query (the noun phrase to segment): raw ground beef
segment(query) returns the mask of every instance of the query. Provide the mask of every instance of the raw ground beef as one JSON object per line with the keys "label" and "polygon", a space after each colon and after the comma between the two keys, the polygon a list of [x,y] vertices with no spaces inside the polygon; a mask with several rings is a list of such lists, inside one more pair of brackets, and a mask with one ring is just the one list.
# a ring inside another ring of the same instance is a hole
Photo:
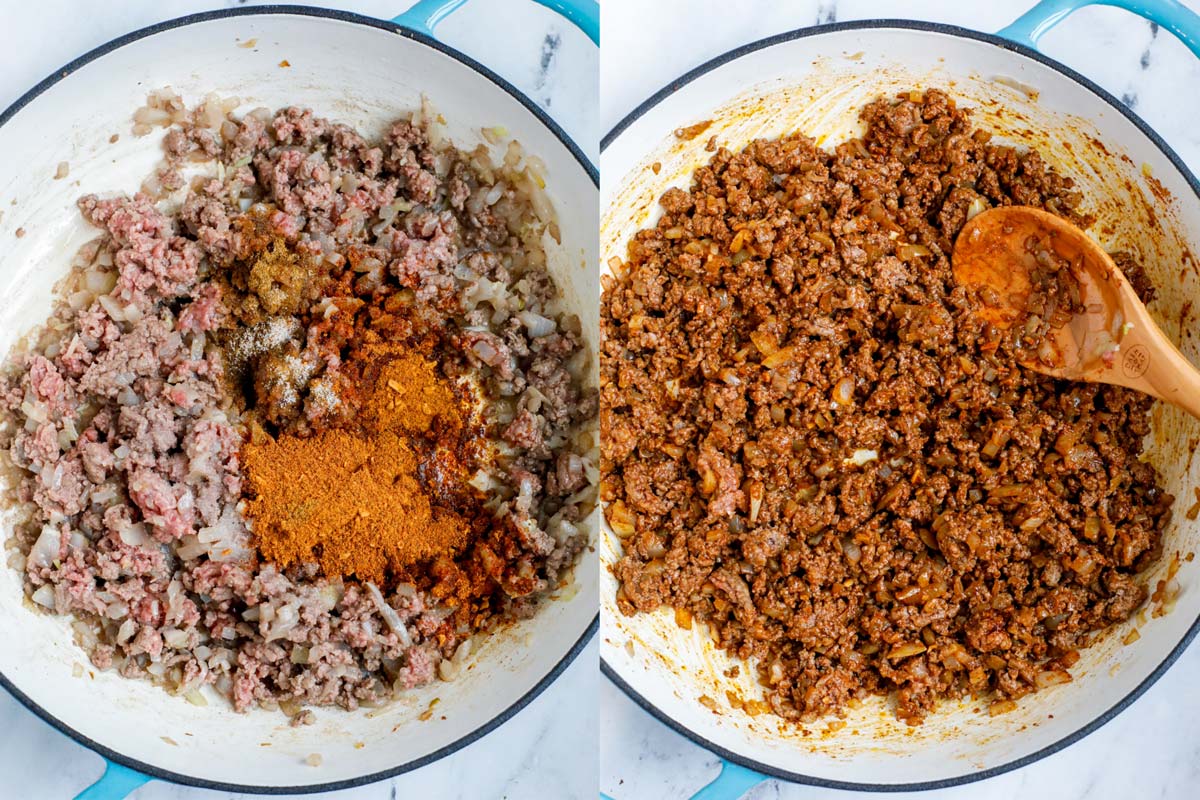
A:
{"label": "raw ground beef", "polygon": [[[471,633],[530,613],[562,582],[588,540],[583,522],[595,501],[596,469],[591,462],[598,397],[580,384],[588,358],[578,319],[560,311],[542,242],[558,235],[554,213],[541,193],[541,162],[510,141],[500,164],[483,147],[464,153],[446,142],[428,109],[394,122],[377,142],[298,107],[232,116],[233,103],[210,97],[193,111],[165,90],[135,115],[137,134],[172,124],[164,139],[164,162],[135,196],[83,197],[79,209],[104,234],[81,251],[51,319],[10,356],[0,380],[2,443],[19,476],[12,494],[27,518],[8,543],[10,564],[24,571],[32,602],[49,611],[76,616],[76,634],[97,667],[151,678],[199,703],[198,689],[212,684],[239,709],[281,706],[303,723],[301,705],[378,703],[437,677],[452,679],[469,651]],[[286,356],[302,361],[280,420],[299,429],[337,416],[340,368],[337,332],[346,307],[329,306],[307,330],[286,306],[300,297],[283,285],[259,286],[262,308],[231,307],[221,286],[252,231],[279,238],[320,265],[323,274],[360,296],[401,300],[456,344],[445,368],[478,380],[496,454],[474,481],[503,536],[489,538],[456,560],[440,556],[421,580],[378,587],[299,566],[283,572],[259,560],[240,506],[243,479],[238,454],[247,433],[242,405],[228,380],[227,327],[253,311],[261,325],[239,368]],[[483,596],[488,603],[455,605],[454,598]]]}
{"label": "raw ground beef", "polygon": [[[1154,468],[1140,459],[1151,399],[1120,387],[1060,382],[1018,367],[1011,340],[975,321],[966,292],[954,283],[949,261],[953,240],[970,215],[999,204],[1033,205],[1086,225],[1080,194],[1035,152],[994,144],[943,91],[878,100],[861,110],[867,133],[826,153],[801,134],[753,142],[737,154],[722,148],[693,175],[690,188],[666,191],[661,221],[631,238],[627,259],[605,280],[602,301],[602,501],[625,551],[615,566],[619,607],[627,615],[673,605],[681,622],[702,621],[720,647],[756,663],[772,711],[800,721],[838,712],[869,694],[894,693],[898,717],[919,723],[943,697],[993,696],[996,711],[1040,687],[1068,680],[1079,650],[1107,627],[1129,617],[1148,595],[1139,573],[1157,560],[1173,497],[1162,493]],[[1116,261],[1147,300],[1153,295],[1138,264],[1118,253]]]}

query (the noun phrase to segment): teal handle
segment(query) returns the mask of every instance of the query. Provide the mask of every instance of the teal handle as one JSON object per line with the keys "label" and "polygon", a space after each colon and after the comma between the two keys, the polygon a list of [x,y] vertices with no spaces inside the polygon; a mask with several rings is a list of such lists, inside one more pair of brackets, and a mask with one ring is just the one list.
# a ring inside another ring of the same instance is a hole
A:
{"label": "teal handle", "polygon": [[[394,22],[407,28],[432,36],[437,25],[444,19],[464,4],[467,0],[420,0],[402,14],[394,18]],[[600,40],[599,5],[593,0],[535,0],[533,1],[560,14],[585,33],[592,42],[598,46]]]}
{"label": "teal handle", "polygon": [[76,796],[75,800],[122,800],[135,790],[151,780],[150,777],[111,761],[106,761],[106,767],[102,776],[92,785]]}
{"label": "teal handle", "polygon": [[692,796],[690,800],[737,800],[753,787],[765,781],[767,777],[757,772],[728,761],[722,761],[722,771],[715,779]]}
{"label": "teal handle", "polygon": [[467,0],[419,0],[407,10],[394,18],[393,22],[407,28],[427,35],[432,36],[435,27],[444,19],[465,3]]}
{"label": "teal handle", "polygon": [[1042,36],[1076,10],[1090,5],[1104,5],[1122,8],[1156,24],[1172,33],[1200,59],[1200,15],[1184,6],[1179,0],[1043,0],[1011,24],[996,33],[1000,36],[1035,49]]}
{"label": "teal handle", "polygon": [[[750,789],[766,780],[766,776],[731,762],[722,760],[722,768],[720,774],[715,779],[692,796],[689,800],[738,800]],[[602,792],[599,795],[600,800],[615,800]]]}
{"label": "teal handle", "polygon": [[600,43],[600,33],[599,4],[591,0],[533,0],[539,4],[559,14],[564,17],[582,31],[597,47]]}

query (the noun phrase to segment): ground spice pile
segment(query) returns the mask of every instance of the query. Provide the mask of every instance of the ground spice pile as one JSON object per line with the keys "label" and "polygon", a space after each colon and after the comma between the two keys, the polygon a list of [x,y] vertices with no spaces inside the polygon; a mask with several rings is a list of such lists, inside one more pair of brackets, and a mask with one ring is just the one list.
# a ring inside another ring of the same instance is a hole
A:
{"label": "ground spice pile", "polygon": [[252,325],[267,317],[297,314],[320,295],[320,283],[317,266],[312,257],[298,252],[281,236],[268,233],[270,225],[266,212],[252,212],[238,220],[237,225],[240,234],[234,259],[222,276],[227,284],[226,300],[234,316],[245,324]]}
{"label": "ground spice pile", "polygon": [[455,511],[437,503],[426,486],[433,477],[437,484],[465,482],[466,470],[445,443],[456,439],[467,418],[451,384],[438,373],[436,365],[424,356],[394,348],[373,349],[374,386],[365,399],[361,429],[329,429],[306,438],[285,434],[248,444],[243,452],[251,496],[247,509],[262,556],[283,566],[309,562],[319,563],[327,576],[341,575],[382,582],[388,574],[429,558],[462,550],[471,533],[471,522]]}
{"label": "ground spice pile", "polygon": [[297,413],[302,400],[296,390],[312,371],[298,357],[297,339],[302,329],[301,318],[321,294],[326,276],[312,255],[299,252],[281,236],[270,233],[269,216],[260,209],[238,219],[235,250],[217,277],[223,304],[230,312],[216,338],[223,352],[227,385],[233,393],[247,395],[260,412],[260,420],[282,427]]}

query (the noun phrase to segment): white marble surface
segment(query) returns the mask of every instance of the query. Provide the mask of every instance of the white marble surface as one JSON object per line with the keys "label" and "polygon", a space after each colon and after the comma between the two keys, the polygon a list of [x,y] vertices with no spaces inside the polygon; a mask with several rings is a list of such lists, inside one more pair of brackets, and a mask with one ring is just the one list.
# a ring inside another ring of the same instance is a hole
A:
{"label": "white marble surface", "polygon": [[[490,735],[451,756],[415,772],[363,788],[325,795],[343,800],[380,800],[400,798],[573,798],[594,798],[597,779],[594,734],[597,723],[597,652],[594,640],[558,680],[530,705]],[[595,161],[598,148],[598,115],[596,97],[597,51],[587,38],[556,15],[526,0],[474,0],[439,27],[438,37],[491,67],[544,107]],[[237,0],[154,0],[112,0],[103,4],[70,0],[44,0],[34,3],[5,0],[0,5],[0,110],[49,73],[87,51],[131,30],[197,11],[241,5]],[[101,774],[102,760],[28,713],[8,695],[0,690],[0,799],[56,800],[73,796]],[[136,800],[217,800],[231,795],[154,782],[134,793]],[[403,11],[412,0],[325,1],[321,4],[388,19]]]}
{"label": "white marble surface", "polygon": [[[739,45],[780,32],[836,20],[899,17],[948,22],[983,31],[999,30],[1033,5],[1032,0],[906,0],[902,4],[885,0],[741,0],[734,5],[723,0],[605,0],[602,6],[601,123],[605,133],[652,93],[688,70]],[[1200,781],[1200,691],[1194,677],[1200,673],[1200,646],[1193,645],[1161,681],[1115,720],[1080,743],[1024,769],[957,789],[901,796],[927,800],[1008,800],[1014,798],[1073,800],[1198,797]],[[1042,40],[1043,51],[1091,78],[1132,107],[1178,151],[1194,173],[1200,173],[1200,105],[1180,101],[1200,88],[1200,63],[1173,37],[1115,8],[1091,8],[1078,12]],[[616,800],[683,800],[718,774],[719,760],[650,717],[607,681],[601,688],[600,789]],[[874,795],[830,791],[769,781],[747,793],[750,800],[870,797]],[[1197,0],[1183,1],[1200,11]]]}

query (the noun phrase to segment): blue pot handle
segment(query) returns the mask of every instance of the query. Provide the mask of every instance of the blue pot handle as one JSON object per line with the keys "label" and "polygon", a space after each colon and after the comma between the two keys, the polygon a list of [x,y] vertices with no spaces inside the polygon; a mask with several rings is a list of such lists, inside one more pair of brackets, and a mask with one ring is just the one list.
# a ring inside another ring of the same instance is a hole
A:
{"label": "blue pot handle", "polygon": [[767,780],[767,776],[729,761],[723,760],[721,772],[715,779],[692,796],[690,800],[737,800],[753,787]]}
{"label": "blue pot handle", "polygon": [[[768,779],[768,777],[728,761],[722,760],[722,770],[715,779],[692,796],[689,800],[738,800],[750,789]],[[615,800],[602,792],[599,795],[600,800]]]}
{"label": "blue pot handle", "polygon": [[[418,0],[409,10],[394,18],[393,22],[415,31],[432,36],[435,27],[444,19],[464,4],[467,0]],[[562,15],[587,35],[598,47],[600,38],[599,5],[593,0],[533,0],[537,3]]]}
{"label": "blue pot handle", "polygon": [[135,790],[151,780],[150,777],[111,761],[106,761],[106,767],[102,776],[92,785],[76,796],[75,800],[122,800]]}
{"label": "blue pot handle", "polygon": [[1124,9],[1152,22],[1169,31],[1182,41],[1196,56],[1200,59],[1200,15],[1187,8],[1178,0],[1043,0],[1011,24],[997,32],[998,35],[1023,45],[1036,49],[1041,36],[1079,8],[1094,5],[1106,5]]}

